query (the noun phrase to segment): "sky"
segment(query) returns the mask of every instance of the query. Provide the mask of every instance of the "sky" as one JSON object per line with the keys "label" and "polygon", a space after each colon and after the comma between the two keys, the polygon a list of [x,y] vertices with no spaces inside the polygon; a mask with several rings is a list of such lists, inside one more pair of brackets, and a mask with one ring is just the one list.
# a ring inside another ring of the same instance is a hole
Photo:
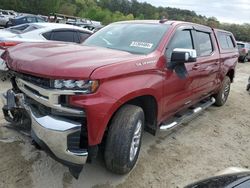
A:
{"label": "sky", "polygon": [[209,17],[216,17],[220,22],[233,23],[240,24],[245,23],[249,23],[250,25],[250,0],[190,0],[186,1],[176,0],[137,0],[140,2],[146,2],[158,7],[158,6],[167,7],[171,7],[190,10],[194,11],[198,14],[203,15]]}

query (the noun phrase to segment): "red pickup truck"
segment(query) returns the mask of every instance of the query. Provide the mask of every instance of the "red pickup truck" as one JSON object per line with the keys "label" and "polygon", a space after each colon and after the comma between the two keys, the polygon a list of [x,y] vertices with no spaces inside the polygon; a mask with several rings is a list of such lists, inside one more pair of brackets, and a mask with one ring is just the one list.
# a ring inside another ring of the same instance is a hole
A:
{"label": "red pickup truck", "polygon": [[104,156],[106,167],[114,173],[123,174],[130,172],[137,162],[140,149],[143,129],[154,135],[157,130],[166,131],[188,121],[213,104],[221,106],[226,102],[235,73],[238,56],[238,49],[233,35],[229,32],[191,23],[163,20],[165,21],[130,21],[114,23],[102,29],[85,41],[83,45],[57,43],[35,44],[21,44],[7,50],[2,57],[5,61],[10,71],[13,88],[2,95],[4,104],[3,111],[5,119],[16,125],[30,129],[35,143],[48,152],[53,158],[69,167],[73,175],[77,177],[85,163],[95,158],[99,147],[104,145]]}

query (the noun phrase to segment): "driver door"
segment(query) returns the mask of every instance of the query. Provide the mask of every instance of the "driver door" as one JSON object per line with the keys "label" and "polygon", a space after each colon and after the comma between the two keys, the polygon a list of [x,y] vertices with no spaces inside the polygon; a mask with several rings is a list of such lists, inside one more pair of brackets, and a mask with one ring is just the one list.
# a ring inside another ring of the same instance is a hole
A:
{"label": "driver door", "polygon": [[193,28],[189,26],[185,27],[184,25],[177,29],[172,39],[167,46],[166,52],[167,66],[165,69],[165,78],[163,91],[164,93],[164,99],[163,106],[165,118],[186,107],[191,104],[196,95],[192,92],[194,88],[198,87],[199,81],[198,72],[196,68],[196,62],[185,63],[184,65],[187,73],[183,72],[177,73],[175,69],[167,68],[171,62],[171,55],[174,49],[176,48],[195,49],[195,45],[193,38]]}

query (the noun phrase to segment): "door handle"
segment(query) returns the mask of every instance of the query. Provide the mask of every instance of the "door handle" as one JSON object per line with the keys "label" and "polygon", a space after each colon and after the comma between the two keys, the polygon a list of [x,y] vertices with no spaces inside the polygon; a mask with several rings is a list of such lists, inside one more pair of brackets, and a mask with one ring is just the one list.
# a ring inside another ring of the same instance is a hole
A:
{"label": "door handle", "polygon": [[198,70],[200,66],[201,65],[194,65],[192,68],[192,70]]}

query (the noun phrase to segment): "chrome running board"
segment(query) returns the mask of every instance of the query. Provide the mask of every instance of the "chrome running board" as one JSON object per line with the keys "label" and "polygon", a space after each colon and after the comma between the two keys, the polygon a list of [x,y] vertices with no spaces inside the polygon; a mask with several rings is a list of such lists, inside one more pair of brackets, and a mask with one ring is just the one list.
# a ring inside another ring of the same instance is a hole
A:
{"label": "chrome running board", "polygon": [[160,130],[162,131],[166,131],[175,127],[181,124],[186,123],[190,121],[197,116],[206,109],[215,103],[215,100],[212,96],[212,98],[205,100],[202,101],[197,104],[196,105],[189,108],[183,113],[175,116],[170,120],[165,122],[160,126]]}

